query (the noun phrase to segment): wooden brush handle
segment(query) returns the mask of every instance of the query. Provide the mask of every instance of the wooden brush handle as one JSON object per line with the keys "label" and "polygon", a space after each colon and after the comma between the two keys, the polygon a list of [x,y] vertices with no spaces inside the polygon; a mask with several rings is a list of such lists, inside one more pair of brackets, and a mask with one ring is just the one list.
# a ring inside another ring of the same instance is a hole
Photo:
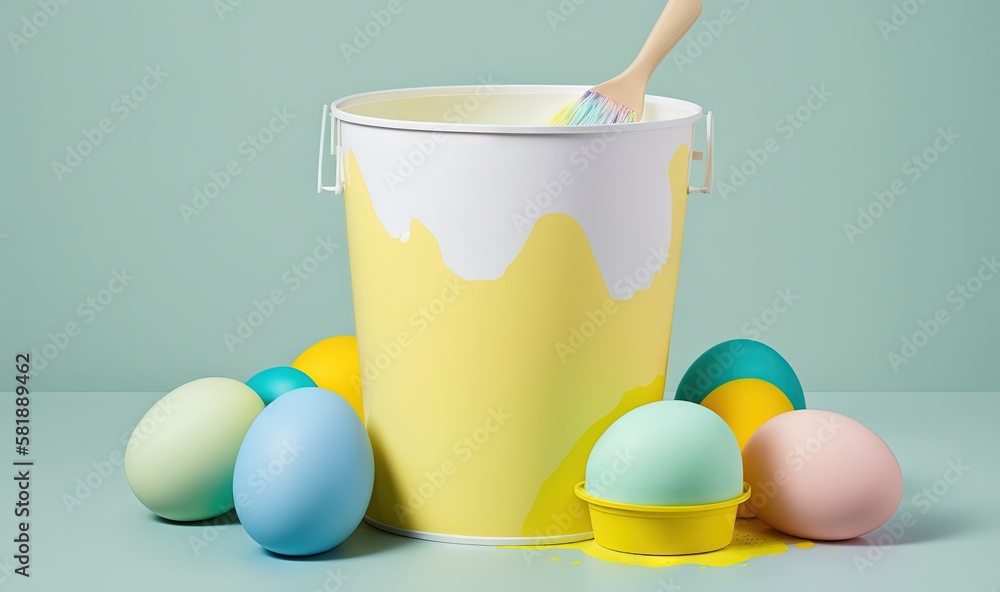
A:
{"label": "wooden brush handle", "polygon": [[629,68],[633,73],[643,75],[647,80],[659,64],[694,24],[701,12],[702,8],[700,0],[669,0],[638,55]]}

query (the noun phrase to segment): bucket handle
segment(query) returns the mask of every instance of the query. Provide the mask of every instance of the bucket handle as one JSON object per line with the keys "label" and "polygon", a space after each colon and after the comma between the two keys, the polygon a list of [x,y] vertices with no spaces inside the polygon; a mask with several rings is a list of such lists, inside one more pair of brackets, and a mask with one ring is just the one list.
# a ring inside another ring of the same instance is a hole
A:
{"label": "bucket handle", "polygon": [[[341,131],[341,121],[333,114],[332,108],[324,103],[321,122],[321,130],[319,146],[317,193],[322,193],[326,191],[340,194],[344,187],[344,168],[342,160],[342,147],[340,143]],[[330,142],[330,155],[336,155],[337,168],[336,173],[336,183],[331,186],[323,185],[323,172],[324,150],[328,117],[332,118]]]}
{"label": "bucket handle", "polygon": [[[688,194],[693,194],[697,193],[708,194],[712,192],[713,178],[714,148],[714,127],[713,123],[712,112],[708,111],[705,116],[706,134],[707,141],[705,159],[705,175],[704,186],[700,187],[688,186]],[[703,156],[702,152],[698,151],[691,152],[691,160],[702,160]]]}

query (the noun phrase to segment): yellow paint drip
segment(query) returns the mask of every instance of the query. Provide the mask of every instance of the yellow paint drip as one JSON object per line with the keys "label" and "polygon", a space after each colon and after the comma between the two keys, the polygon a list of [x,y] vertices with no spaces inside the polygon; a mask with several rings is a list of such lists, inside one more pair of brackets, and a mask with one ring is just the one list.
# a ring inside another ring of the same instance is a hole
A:
{"label": "yellow paint drip", "polygon": [[563,489],[566,483],[579,480],[585,469],[589,454],[595,443],[608,427],[624,414],[641,405],[662,399],[665,377],[661,375],[650,385],[633,389],[625,394],[617,406],[600,420],[587,429],[560,464],[554,473],[545,481],[522,529],[524,535],[543,536],[591,530],[587,504],[574,496],[568,500]]}
{"label": "yellow paint drip", "polygon": [[590,540],[567,544],[547,546],[507,547],[543,551],[550,550],[575,549],[597,559],[627,565],[637,565],[649,567],[663,567],[679,565],[694,565],[720,567],[741,564],[746,566],[745,562],[754,558],[781,554],[787,552],[790,545],[803,549],[813,548],[814,543],[775,531],[757,519],[741,519],[736,521],[736,528],[732,544],[723,549],[707,553],[677,556],[653,556],[628,554],[607,549]]}

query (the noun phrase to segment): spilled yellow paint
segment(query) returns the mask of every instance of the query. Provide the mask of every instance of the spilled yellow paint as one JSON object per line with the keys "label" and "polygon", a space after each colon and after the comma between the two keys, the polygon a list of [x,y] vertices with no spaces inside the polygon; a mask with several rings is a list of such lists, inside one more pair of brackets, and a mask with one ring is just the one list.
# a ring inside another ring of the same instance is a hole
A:
{"label": "spilled yellow paint", "polygon": [[569,549],[579,550],[587,555],[603,561],[629,565],[636,565],[650,567],[663,567],[679,565],[694,565],[719,567],[738,565],[748,566],[747,561],[755,558],[776,555],[787,552],[790,545],[803,549],[813,548],[814,543],[775,531],[757,519],[741,519],[736,521],[736,527],[733,542],[724,549],[707,553],[677,556],[660,556],[636,555],[614,551],[600,546],[593,539],[575,543],[547,546],[513,547],[509,548],[529,549],[542,552]]}

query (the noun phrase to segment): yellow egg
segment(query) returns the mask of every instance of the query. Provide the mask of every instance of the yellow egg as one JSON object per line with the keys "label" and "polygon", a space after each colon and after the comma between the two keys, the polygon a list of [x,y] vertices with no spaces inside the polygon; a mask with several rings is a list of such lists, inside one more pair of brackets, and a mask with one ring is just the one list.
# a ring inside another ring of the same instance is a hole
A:
{"label": "yellow egg", "polygon": [[777,415],[793,410],[793,405],[781,390],[769,382],[753,378],[745,378],[730,381],[716,388],[702,400],[701,404],[721,416],[733,431],[742,450],[753,433],[768,420]]}
{"label": "yellow egg", "polygon": [[293,361],[291,366],[305,373],[320,387],[337,393],[349,402],[363,422],[364,418],[364,410],[362,400],[359,356],[356,338],[350,335],[329,337],[308,348]]}

